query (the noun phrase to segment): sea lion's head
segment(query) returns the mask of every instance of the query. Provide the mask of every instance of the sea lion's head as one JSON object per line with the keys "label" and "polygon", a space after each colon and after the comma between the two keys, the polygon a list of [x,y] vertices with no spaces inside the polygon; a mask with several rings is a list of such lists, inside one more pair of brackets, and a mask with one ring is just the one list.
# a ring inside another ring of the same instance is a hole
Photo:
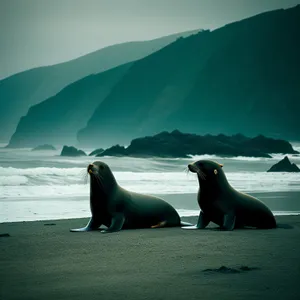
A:
{"label": "sea lion's head", "polygon": [[225,177],[225,175],[222,169],[223,165],[211,160],[200,160],[195,162],[188,165],[188,169],[192,172],[197,174],[200,183],[205,181],[208,182],[212,182],[216,181],[220,179],[220,177]]}
{"label": "sea lion's head", "polygon": [[100,161],[96,161],[91,164],[88,165],[87,170],[87,171],[91,178],[91,184],[95,184],[99,186],[104,192],[106,191],[116,184],[116,180],[115,180],[114,176],[109,167],[106,163]]}
{"label": "sea lion's head", "polygon": [[87,168],[87,172],[91,175],[97,175],[103,172],[107,172],[108,169],[111,172],[107,164],[103,162],[99,161],[96,161],[91,164],[89,164]]}

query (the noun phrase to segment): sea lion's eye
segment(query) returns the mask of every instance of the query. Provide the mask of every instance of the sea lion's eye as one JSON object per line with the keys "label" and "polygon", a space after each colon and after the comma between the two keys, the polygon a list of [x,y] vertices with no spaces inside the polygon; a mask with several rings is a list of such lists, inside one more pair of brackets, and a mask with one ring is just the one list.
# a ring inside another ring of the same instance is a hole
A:
{"label": "sea lion's eye", "polygon": [[217,175],[218,173],[217,169],[214,169],[214,174]]}
{"label": "sea lion's eye", "polygon": [[103,167],[105,166],[101,165],[98,167],[102,170],[105,168]]}

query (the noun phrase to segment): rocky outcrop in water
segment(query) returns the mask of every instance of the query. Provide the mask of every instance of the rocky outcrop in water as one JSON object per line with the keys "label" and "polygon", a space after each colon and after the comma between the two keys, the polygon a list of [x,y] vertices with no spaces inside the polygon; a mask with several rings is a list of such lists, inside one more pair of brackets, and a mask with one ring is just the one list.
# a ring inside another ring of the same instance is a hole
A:
{"label": "rocky outcrop in water", "polygon": [[81,156],[86,156],[86,153],[84,151],[74,148],[76,147],[70,146],[64,146],[61,152],[60,156],[74,156],[72,157]]}
{"label": "rocky outcrop in water", "polygon": [[253,138],[246,137],[240,134],[231,136],[227,136],[222,134],[216,136],[210,135],[201,136],[201,135],[183,133],[175,129],[173,132],[162,132],[156,135],[139,138],[132,140],[130,144],[127,148],[117,145],[107,149],[97,156],[121,156],[144,157],[186,157],[190,155],[202,155],[207,154],[223,156],[235,156],[258,157],[272,158],[269,153],[281,153],[281,152],[293,154],[294,153],[299,153],[293,149],[290,143],[286,141],[268,138],[261,135],[257,137]]}
{"label": "rocky outcrop in water", "polygon": [[124,146],[116,145],[105,150],[101,153],[95,156],[98,156],[96,157],[111,156],[130,156],[130,153]]}
{"label": "rocky outcrop in water", "polygon": [[98,148],[100,149],[97,149],[93,151],[88,155],[90,156],[97,156],[97,155],[102,153],[104,150],[103,148]]}
{"label": "rocky outcrop in water", "polygon": [[267,172],[300,172],[300,170],[296,164],[290,162],[289,158],[286,155],[283,159],[271,167]]}

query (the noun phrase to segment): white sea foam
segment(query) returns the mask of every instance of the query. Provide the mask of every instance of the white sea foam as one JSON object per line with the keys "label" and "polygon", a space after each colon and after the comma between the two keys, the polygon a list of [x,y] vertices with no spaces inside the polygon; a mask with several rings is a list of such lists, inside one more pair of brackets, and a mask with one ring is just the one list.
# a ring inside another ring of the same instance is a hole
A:
{"label": "white sea foam", "polygon": [[176,209],[178,213],[181,217],[199,216],[199,210],[195,210],[181,209]]}
{"label": "white sea foam", "polygon": [[0,176],[21,175],[35,176],[48,175],[60,175],[64,176],[76,174],[77,176],[79,173],[85,171],[81,168],[54,168],[56,167],[50,168],[45,167],[31,168],[26,168],[22,169],[10,167],[6,168],[0,167]]}
{"label": "white sea foam", "polygon": [[[253,157],[235,156],[237,157],[226,156],[208,155],[192,155],[190,156],[193,161],[208,159],[209,160],[214,160],[216,161],[225,160],[223,159],[227,160],[246,161],[267,161],[273,159],[271,158],[257,157]],[[185,158],[188,159],[190,158]]]}
{"label": "white sea foam", "polygon": [[[85,183],[86,173],[84,169],[80,168],[30,168],[26,169],[6,168],[0,167],[0,198],[30,197],[59,196],[63,195],[70,196],[77,196],[88,195],[89,191],[89,187]],[[115,172],[114,175],[121,186],[133,191],[151,194],[163,194],[194,193],[199,189],[195,174],[186,174],[182,172]],[[300,175],[296,173],[278,173],[256,172],[247,172],[230,172],[226,173],[229,181],[233,187],[241,191],[248,192],[300,191]]]}
{"label": "white sea foam", "polygon": [[13,186],[24,185],[28,183],[28,178],[24,176],[19,175],[3,176],[0,175],[0,189],[2,185],[3,186]]}
{"label": "white sea foam", "polygon": [[300,211],[273,211],[273,214],[276,216],[287,216],[300,215]]}

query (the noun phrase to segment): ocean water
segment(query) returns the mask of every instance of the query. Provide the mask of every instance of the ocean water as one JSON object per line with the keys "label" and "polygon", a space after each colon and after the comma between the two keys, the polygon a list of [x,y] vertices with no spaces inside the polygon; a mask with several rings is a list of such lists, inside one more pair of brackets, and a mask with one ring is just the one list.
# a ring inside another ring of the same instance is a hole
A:
{"label": "ocean water", "polygon": [[[275,214],[298,214],[300,210],[300,173],[266,173],[271,166],[283,158],[285,154],[274,154],[272,158],[252,158],[240,157],[230,158],[204,155],[181,159],[175,159],[157,158],[153,159],[131,158],[119,158],[105,157],[100,159],[110,166],[119,184],[123,187],[132,191],[161,196],[175,207],[181,216],[197,215],[199,211],[196,199],[198,188],[196,176],[186,172],[186,167],[190,162],[200,159],[212,159],[224,164],[224,170],[231,185],[238,190],[258,196],[269,205]],[[60,149],[56,151],[31,151],[31,149],[12,149],[0,148],[0,222],[6,222],[86,217],[90,216],[89,203],[89,179],[86,172],[87,165],[95,160],[95,157],[59,157]],[[288,155],[292,162],[300,165],[300,156]],[[294,149],[300,151],[300,144],[294,144]],[[94,149],[82,149],[89,153]]]}

